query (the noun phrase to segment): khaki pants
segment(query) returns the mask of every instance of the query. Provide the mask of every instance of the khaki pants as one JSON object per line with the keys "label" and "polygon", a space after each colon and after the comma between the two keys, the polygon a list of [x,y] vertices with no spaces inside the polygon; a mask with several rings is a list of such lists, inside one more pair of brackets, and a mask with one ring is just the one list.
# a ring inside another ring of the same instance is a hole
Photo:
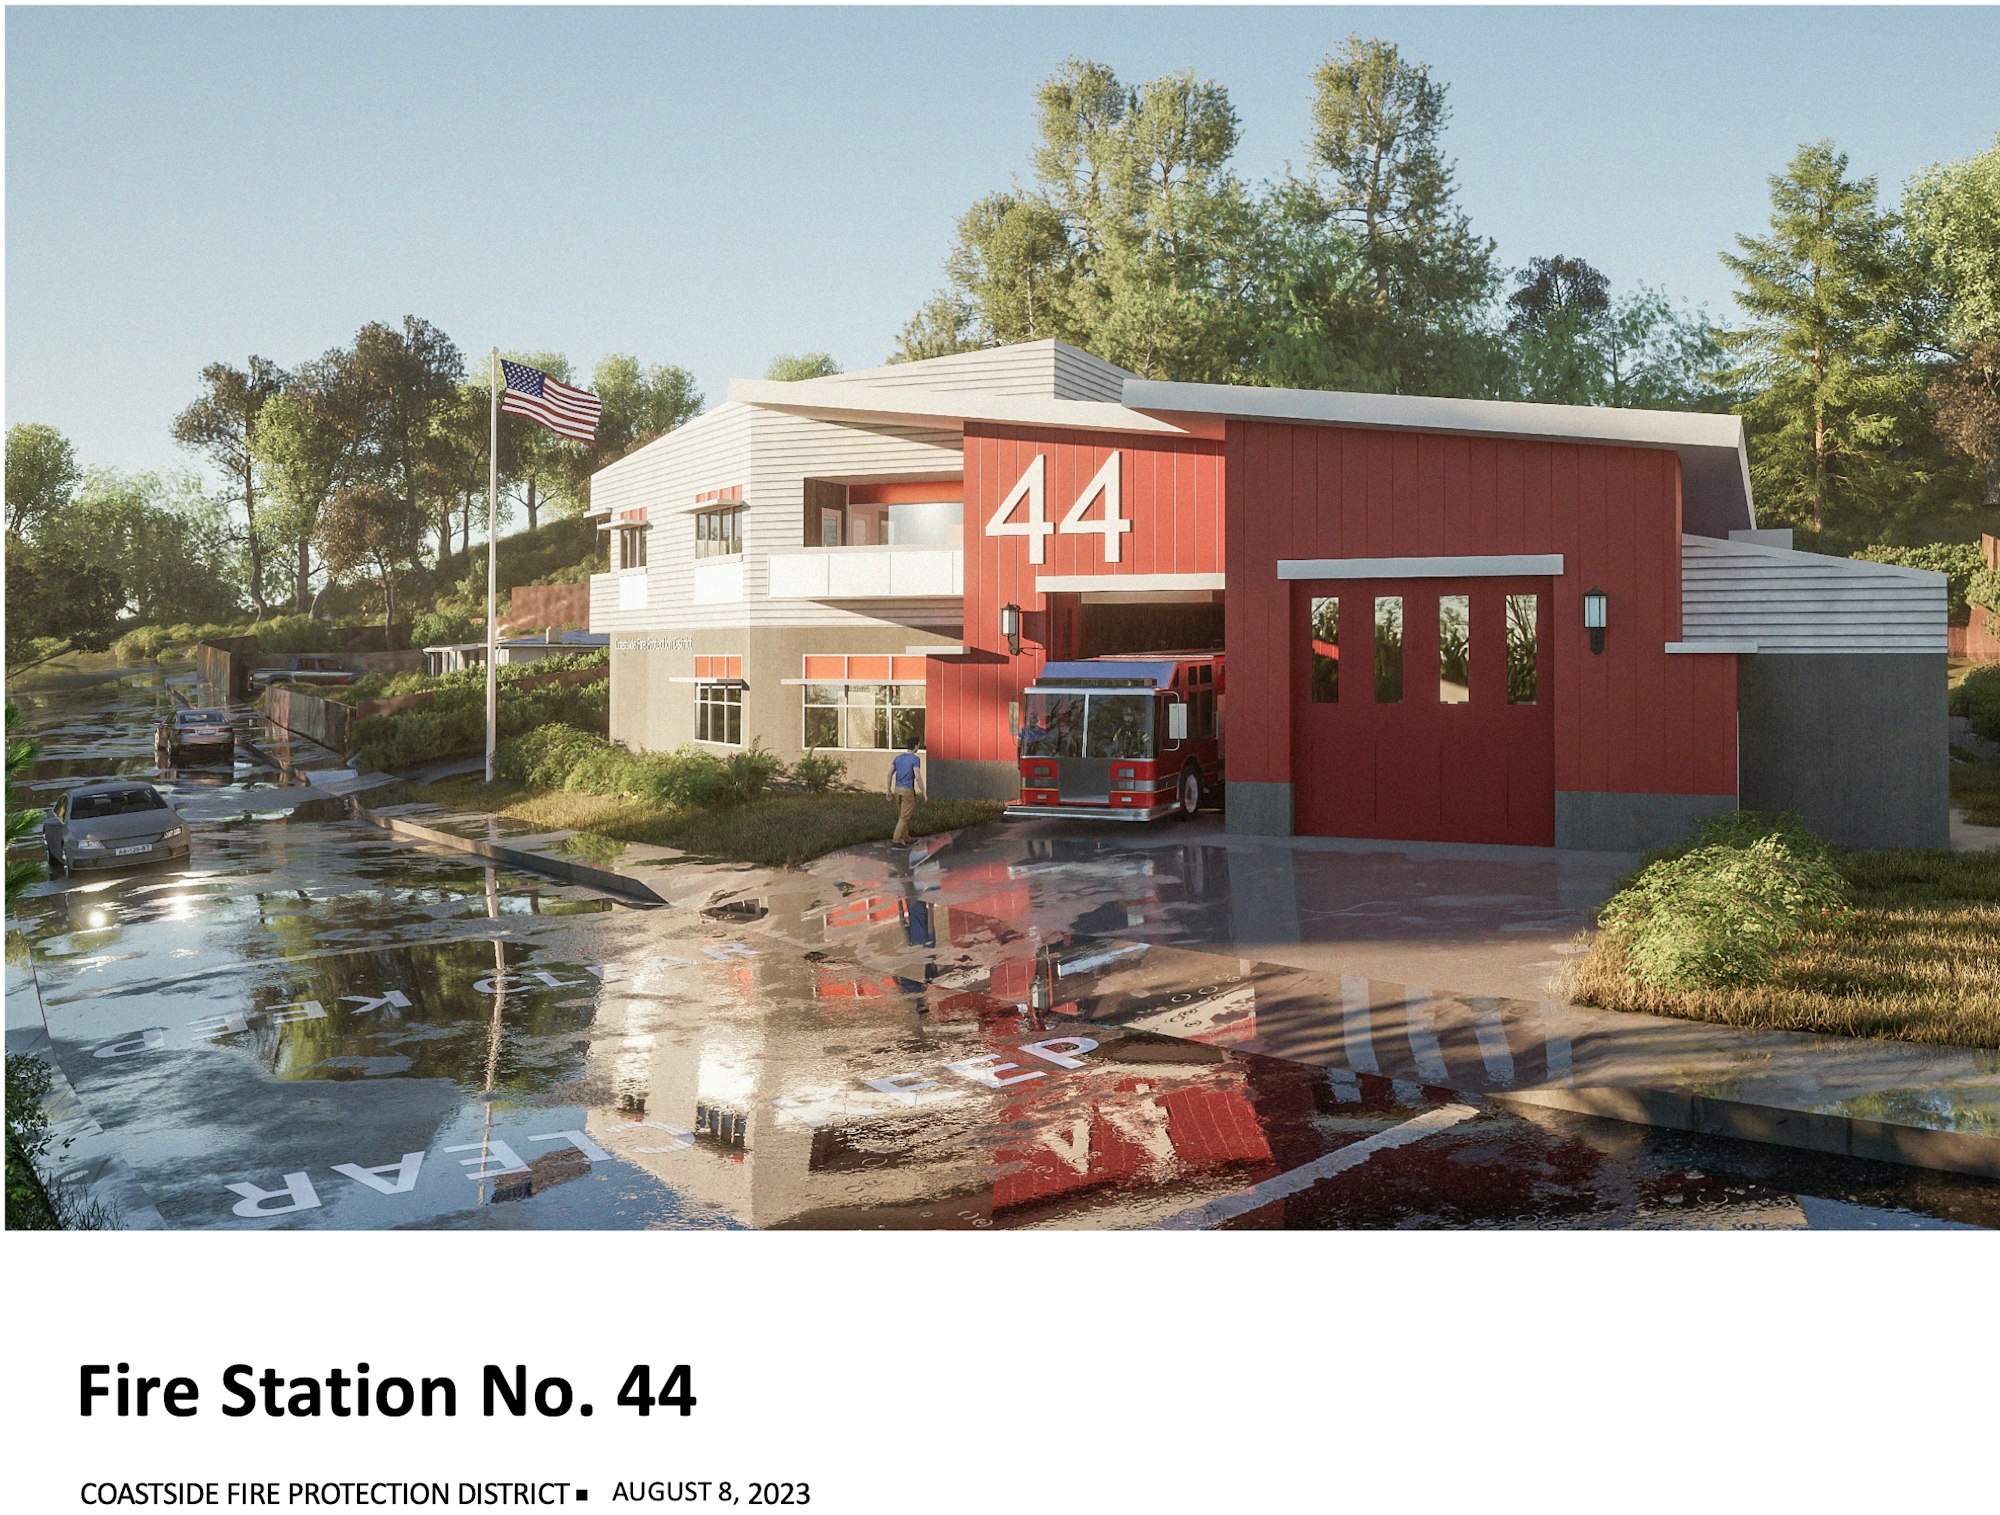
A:
{"label": "khaki pants", "polygon": [[899,788],[893,792],[898,809],[897,821],[892,839],[899,843],[907,843],[910,839],[910,824],[918,802],[918,797],[914,788]]}

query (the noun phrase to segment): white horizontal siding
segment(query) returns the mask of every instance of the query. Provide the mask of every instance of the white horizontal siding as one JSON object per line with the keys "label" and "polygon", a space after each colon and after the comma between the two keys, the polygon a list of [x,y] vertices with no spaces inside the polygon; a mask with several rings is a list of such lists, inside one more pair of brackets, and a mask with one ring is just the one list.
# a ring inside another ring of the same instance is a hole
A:
{"label": "white horizontal siding", "polygon": [[1084,351],[1051,339],[897,364],[837,376],[837,382],[883,388],[917,387],[941,391],[979,391],[992,394],[1119,402],[1124,381],[1135,376]]}
{"label": "white horizontal siding", "polygon": [[[724,404],[594,475],[591,498],[594,513],[645,507],[649,517],[646,608],[621,610],[615,574],[593,577],[591,628],[596,631],[688,630],[757,625],[840,627],[892,623],[955,627],[961,614],[957,604],[886,601],[863,612],[819,601],[769,598],[768,555],[772,550],[804,546],[804,479],[811,477],[843,479],[957,478],[963,470],[960,433],[928,427],[841,424],[738,404]],[[702,585],[697,592],[694,546],[696,495],[740,486],[743,490],[745,552],[739,560],[701,559]]]}
{"label": "white horizontal siding", "polygon": [[1686,535],[1682,555],[1683,642],[1754,642],[1759,653],[1902,652],[1945,652],[1947,609],[1945,580],[1941,574],[1740,542]]}

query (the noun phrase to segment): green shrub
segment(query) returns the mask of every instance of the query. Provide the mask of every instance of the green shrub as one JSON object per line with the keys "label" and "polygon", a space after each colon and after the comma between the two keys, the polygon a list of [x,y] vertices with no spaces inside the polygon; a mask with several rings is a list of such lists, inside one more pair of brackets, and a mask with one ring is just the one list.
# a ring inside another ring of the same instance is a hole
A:
{"label": "green shrub", "polygon": [[335,649],[337,641],[334,627],[328,623],[301,615],[282,615],[250,625],[249,633],[257,638],[259,650],[266,653],[284,654],[331,651]]}
{"label": "green shrub", "polygon": [[1967,613],[1968,591],[1973,579],[1986,570],[1980,547],[1969,542],[1908,547],[1873,545],[1853,555],[1856,559],[1943,573],[1947,579],[1949,614],[1953,620],[1963,620]]}
{"label": "green shrub", "polygon": [[1950,694],[1948,708],[1952,714],[1970,717],[1975,733],[1992,740],[2000,740],[2000,665],[1989,665],[1973,669]]}
{"label": "green shrub", "polygon": [[484,625],[466,615],[435,609],[420,614],[411,625],[410,644],[418,648],[466,643],[482,640],[485,633]]}
{"label": "green shrub", "polygon": [[168,629],[155,626],[141,626],[126,632],[114,641],[111,649],[116,659],[122,663],[154,661],[174,640]]}
{"label": "green shrub", "polygon": [[1691,989],[1766,982],[1781,953],[1800,944],[1809,925],[1845,915],[1846,888],[1830,846],[1791,816],[1771,817],[1748,815],[1717,817],[1685,848],[1653,860],[1609,900],[1600,914],[1600,926],[1622,948],[1627,972],[1634,981],[1654,988]]}
{"label": "green shrub", "polygon": [[792,766],[792,777],[809,793],[825,793],[846,774],[847,768],[846,760],[812,748]]}
{"label": "green shrub", "polygon": [[569,781],[589,761],[606,755],[625,756],[602,737],[590,731],[550,722],[500,743],[496,751],[496,773],[504,779],[538,788],[576,787]]}
{"label": "green shrub", "polygon": [[772,780],[784,771],[784,765],[776,755],[754,743],[750,747],[732,754],[725,762],[727,783],[722,802],[729,804],[743,804],[756,799],[764,793]]}

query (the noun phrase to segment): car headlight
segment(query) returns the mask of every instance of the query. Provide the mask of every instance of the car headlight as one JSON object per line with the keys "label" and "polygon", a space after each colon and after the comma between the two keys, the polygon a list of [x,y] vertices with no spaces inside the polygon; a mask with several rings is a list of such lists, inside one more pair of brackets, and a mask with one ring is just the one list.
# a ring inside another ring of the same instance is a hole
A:
{"label": "car headlight", "polygon": [[77,851],[100,851],[104,849],[104,843],[96,838],[84,837],[76,840],[71,844]]}
{"label": "car headlight", "polygon": [[185,830],[184,826],[177,825],[164,832],[161,839],[162,841],[169,840],[181,836]]}

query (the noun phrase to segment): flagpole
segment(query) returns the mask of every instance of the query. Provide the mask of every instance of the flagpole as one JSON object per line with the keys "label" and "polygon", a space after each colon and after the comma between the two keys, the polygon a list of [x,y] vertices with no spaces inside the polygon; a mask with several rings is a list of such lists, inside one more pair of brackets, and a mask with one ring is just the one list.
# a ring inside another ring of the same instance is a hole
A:
{"label": "flagpole", "polygon": [[487,609],[485,780],[489,786],[494,782],[497,738],[497,459],[498,423],[498,359],[496,346],[491,350],[489,362],[490,402],[488,560]]}

